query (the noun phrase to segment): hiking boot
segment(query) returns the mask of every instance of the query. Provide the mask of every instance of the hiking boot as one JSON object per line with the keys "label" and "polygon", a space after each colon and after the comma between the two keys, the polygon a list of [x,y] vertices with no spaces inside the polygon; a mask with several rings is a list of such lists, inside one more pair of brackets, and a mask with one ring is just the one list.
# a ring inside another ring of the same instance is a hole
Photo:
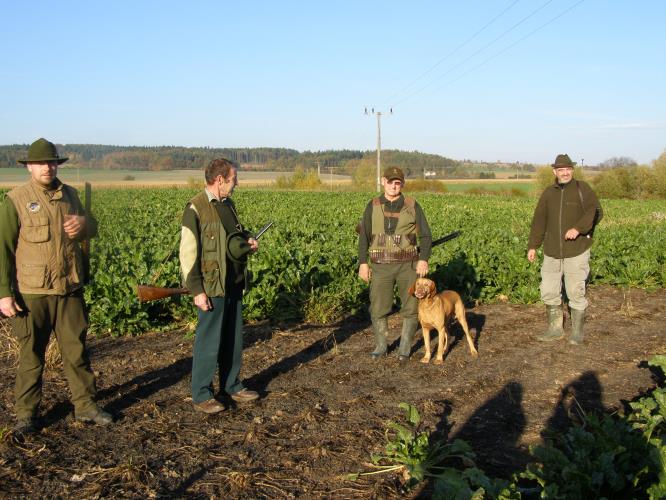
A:
{"label": "hiking boot", "polygon": [[547,305],[546,307],[548,324],[548,329],[542,334],[536,337],[538,341],[552,341],[560,339],[564,336],[563,325],[563,313],[561,305]]}
{"label": "hiking boot", "polygon": [[32,434],[37,432],[36,423],[34,417],[24,417],[16,419],[18,420],[12,431],[16,434]]}
{"label": "hiking boot", "polygon": [[571,318],[572,322],[572,331],[571,336],[569,340],[569,344],[575,345],[579,345],[583,343],[584,335],[583,329],[585,320],[585,310],[570,309]]}
{"label": "hiking boot", "polygon": [[211,399],[204,401],[200,403],[193,403],[193,406],[196,411],[202,412],[208,414],[213,414],[218,413],[226,409],[225,408],[224,405],[212,397]]}
{"label": "hiking boot", "polygon": [[87,423],[93,423],[97,425],[104,426],[113,423],[113,416],[109,413],[103,410],[99,406],[95,406],[92,408],[84,412],[77,412],[75,416],[75,420]]}
{"label": "hiking boot", "polygon": [[403,321],[399,347],[398,352],[398,360],[401,362],[407,361],[410,356],[413,339],[419,325],[417,316],[412,318],[404,318]]}
{"label": "hiking boot", "polygon": [[253,401],[259,398],[258,392],[246,389],[243,389],[239,391],[230,395],[231,399],[235,401],[240,403],[249,402]]}
{"label": "hiking boot", "polygon": [[385,355],[387,351],[388,322],[389,321],[385,317],[373,321],[373,329],[376,345],[375,350],[371,354],[372,359],[376,360]]}

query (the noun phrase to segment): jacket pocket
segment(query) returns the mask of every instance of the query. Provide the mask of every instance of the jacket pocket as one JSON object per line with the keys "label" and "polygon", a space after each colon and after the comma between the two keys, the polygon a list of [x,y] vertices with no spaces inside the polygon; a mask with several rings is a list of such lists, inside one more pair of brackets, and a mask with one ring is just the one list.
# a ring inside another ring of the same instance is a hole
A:
{"label": "jacket pocket", "polygon": [[40,243],[48,241],[50,239],[50,235],[48,219],[44,217],[36,217],[34,218],[28,218],[25,220],[21,221],[20,235],[25,241],[33,243]]}
{"label": "jacket pocket", "polygon": [[38,264],[21,264],[18,268],[17,278],[18,278],[19,285],[24,285],[31,288],[44,288],[46,279],[46,265]]}
{"label": "jacket pocket", "polygon": [[213,230],[208,230],[204,232],[203,245],[203,250],[207,252],[215,251],[217,249],[217,245],[218,233]]}

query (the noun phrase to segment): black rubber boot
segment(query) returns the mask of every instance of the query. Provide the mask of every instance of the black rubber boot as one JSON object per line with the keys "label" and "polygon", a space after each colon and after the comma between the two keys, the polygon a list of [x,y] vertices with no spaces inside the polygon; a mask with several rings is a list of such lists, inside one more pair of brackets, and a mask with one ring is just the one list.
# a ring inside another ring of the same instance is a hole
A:
{"label": "black rubber boot", "polygon": [[569,344],[578,345],[583,343],[584,335],[584,331],[583,331],[585,319],[585,310],[582,310],[570,309],[572,324],[572,332],[571,336],[569,340]]}
{"label": "black rubber boot", "polygon": [[536,337],[538,341],[552,341],[560,339],[564,336],[563,325],[563,312],[560,305],[552,306],[547,304],[546,308],[547,312],[548,328],[546,332]]}
{"label": "black rubber boot", "polygon": [[371,354],[372,359],[378,359],[386,354],[387,350],[388,322],[385,317],[373,321],[373,330],[375,338],[376,344],[375,350]]}
{"label": "black rubber boot", "polygon": [[398,356],[399,361],[407,361],[410,356],[413,339],[419,325],[418,318],[405,318],[403,320]]}

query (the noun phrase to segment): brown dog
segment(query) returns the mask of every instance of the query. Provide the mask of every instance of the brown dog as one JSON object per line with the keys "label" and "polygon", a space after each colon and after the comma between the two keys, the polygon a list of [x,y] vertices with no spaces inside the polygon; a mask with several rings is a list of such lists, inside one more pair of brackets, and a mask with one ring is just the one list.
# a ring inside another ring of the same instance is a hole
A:
{"label": "brown dog", "polygon": [[435,328],[438,332],[438,346],[435,364],[441,364],[448,345],[448,334],[446,328],[447,321],[453,314],[462,327],[464,331],[472,356],[477,357],[478,353],[474,346],[466,321],[464,305],[458,293],[448,290],[442,292],[438,294],[435,283],[431,280],[426,278],[418,278],[409,292],[419,300],[418,307],[418,315],[422,330],[424,341],[425,354],[420,362],[427,363],[431,360],[430,341],[430,329]]}

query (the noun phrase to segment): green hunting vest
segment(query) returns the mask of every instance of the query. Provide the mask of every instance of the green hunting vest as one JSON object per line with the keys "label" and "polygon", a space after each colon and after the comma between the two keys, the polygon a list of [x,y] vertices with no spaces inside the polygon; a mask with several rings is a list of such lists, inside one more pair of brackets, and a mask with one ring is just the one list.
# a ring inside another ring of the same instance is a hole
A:
{"label": "green hunting vest", "polygon": [[227,235],[218,213],[213,203],[209,201],[208,196],[204,190],[188,202],[195,208],[199,218],[200,228],[201,268],[204,290],[209,297],[220,297],[225,295],[226,263],[226,245]]}
{"label": "green hunting vest", "polygon": [[[400,212],[389,212],[384,210],[384,206],[378,197],[372,200],[372,238],[369,250],[371,262],[380,264],[408,262],[418,260],[418,249],[416,245],[416,241],[419,231],[416,221],[415,200],[410,197],[404,197],[404,203]],[[393,234],[385,234],[385,218],[398,219]]]}
{"label": "green hunting vest", "polygon": [[65,295],[83,287],[83,260],[79,242],[68,237],[63,228],[65,215],[78,214],[82,207],[75,190],[71,187],[58,182],[55,190],[47,190],[33,180],[14,189],[7,194],[15,206],[20,224],[15,253],[16,273],[18,291],[23,294]]}

